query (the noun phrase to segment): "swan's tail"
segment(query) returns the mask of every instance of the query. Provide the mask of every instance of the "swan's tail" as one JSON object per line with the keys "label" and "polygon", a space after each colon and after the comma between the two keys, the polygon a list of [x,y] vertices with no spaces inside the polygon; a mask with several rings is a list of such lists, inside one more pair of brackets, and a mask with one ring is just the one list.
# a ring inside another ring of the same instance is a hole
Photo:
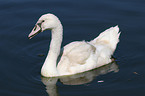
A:
{"label": "swan's tail", "polygon": [[108,29],[101,33],[100,34],[98,37],[91,41],[91,42],[95,44],[95,43],[98,44],[96,43],[101,42],[108,43],[110,47],[114,50],[116,49],[116,46],[119,41],[119,37],[121,32],[119,32],[119,27],[117,26],[113,27],[112,27]]}

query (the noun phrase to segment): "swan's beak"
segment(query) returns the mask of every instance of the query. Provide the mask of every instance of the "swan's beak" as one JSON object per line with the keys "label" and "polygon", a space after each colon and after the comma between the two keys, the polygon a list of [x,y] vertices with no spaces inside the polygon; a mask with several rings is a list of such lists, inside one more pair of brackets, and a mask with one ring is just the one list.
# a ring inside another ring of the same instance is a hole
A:
{"label": "swan's beak", "polygon": [[29,39],[33,38],[34,36],[41,32],[42,32],[41,24],[37,23],[31,32],[28,36]]}

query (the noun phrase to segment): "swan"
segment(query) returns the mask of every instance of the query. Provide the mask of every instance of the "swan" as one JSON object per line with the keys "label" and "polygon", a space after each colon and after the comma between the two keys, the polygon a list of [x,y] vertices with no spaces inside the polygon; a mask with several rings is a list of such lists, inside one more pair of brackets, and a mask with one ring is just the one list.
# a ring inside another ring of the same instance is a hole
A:
{"label": "swan", "polygon": [[[63,51],[61,51],[61,45],[63,37],[63,27],[58,17],[53,14],[49,13],[42,15],[37,22],[35,26],[32,30],[28,37],[30,39],[36,35],[37,34],[46,30],[51,30],[52,39],[51,40],[48,54],[41,69],[41,75],[45,77],[56,77],[60,76],[71,75],[83,72],[88,71],[95,68],[102,66],[111,62],[112,62],[111,57],[113,54],[119,41],[119,37],[121,32],[119,32],[119,28],[118,26],[112,27],[99,34],[99,36],[94,39],[90,41],[75,41],[70,43],[63,47]],[[58,63],[58,59],[60,57],[59,61]]]}

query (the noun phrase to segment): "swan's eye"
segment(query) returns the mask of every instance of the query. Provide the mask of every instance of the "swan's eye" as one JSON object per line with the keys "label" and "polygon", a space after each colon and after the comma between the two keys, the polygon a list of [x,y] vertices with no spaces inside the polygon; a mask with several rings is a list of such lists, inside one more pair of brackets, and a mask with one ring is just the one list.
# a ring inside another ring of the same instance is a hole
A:
{"label": "swan's eye", "polygon": [[42,20],[42,23],[46,21],[44,20]]}

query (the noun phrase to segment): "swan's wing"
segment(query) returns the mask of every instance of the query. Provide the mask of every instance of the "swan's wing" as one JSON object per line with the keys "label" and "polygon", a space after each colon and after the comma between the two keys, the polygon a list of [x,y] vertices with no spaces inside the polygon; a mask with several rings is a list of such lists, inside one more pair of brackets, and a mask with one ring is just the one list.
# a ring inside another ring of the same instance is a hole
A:
{"label": "swan's wing", "polygon": [[[82,41],[83,42],[73,42],[69,44],[64,47],[63,53],[57,67],[58,70],[61,75],[67,75],[74,74],[78,73],[83,72],[92,68],[92,67],[91,63],[88,63],[88,61],[92,55],[93,54],[95,54],[96,48],[92,45],[86,42]],[[96,58],[98,57],[93,57]],[[89,69],[88,67],[89,65]]]}
{"label": "swan's wing", "polygon": [[62,56],[63,58],[63,56],[67,56],[67,57],[69,60],[71,64],[85,64],[87,59],[91,56],[89,55],[93,53],[91,52],[95,52],[96,48],[90,44],[86,42],[82,41],[84,42],[73,42],[65,46],[64,49]]}

